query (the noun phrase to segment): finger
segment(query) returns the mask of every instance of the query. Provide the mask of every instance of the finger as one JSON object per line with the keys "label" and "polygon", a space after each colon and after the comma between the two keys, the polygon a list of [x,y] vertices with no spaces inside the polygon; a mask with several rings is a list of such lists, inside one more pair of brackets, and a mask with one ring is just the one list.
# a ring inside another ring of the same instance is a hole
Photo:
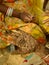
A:
{"label": "finger", "polygon": [[24,21],[29,22],[32,20],[30,18],[26,16],[24,19]]}

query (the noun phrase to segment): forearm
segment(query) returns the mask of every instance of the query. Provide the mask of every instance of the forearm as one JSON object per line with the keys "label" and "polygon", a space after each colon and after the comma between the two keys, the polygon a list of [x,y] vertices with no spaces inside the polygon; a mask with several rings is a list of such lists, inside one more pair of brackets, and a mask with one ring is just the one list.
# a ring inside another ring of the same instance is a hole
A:
{"label": "forearm", "polygon": [[8,8],[8,7],[3,4],[0,4],[0,12],[4,13],[5,15],[6,13],[6,12]]}
{"label": "forearm", "polygon": [[[0,4],[0,12],[1,12],[5,15],[6,15],[8,8],[11,8],[3,4]],[[19,18],[20,14],[20,11],[18,9],[17,11],[13,9],[12,15],[10,16],[17,17]]]}
{"label": "forearm", "polygon": [[[9,7],[2,3],[0,3],[0,12],[1,12],[5,15],[15,17],[19,18],[26,22],[29,22],[33,20],[34,18],[32,15],[24,11],[24,12],[19,11],[21,10],[16,10],[10,7]],[[0,0],[0,1],[1,1],[2,0]]]}
{"label": "forearm", "polygon": [[4,0],[0,0],[0,5],[3,1]]}

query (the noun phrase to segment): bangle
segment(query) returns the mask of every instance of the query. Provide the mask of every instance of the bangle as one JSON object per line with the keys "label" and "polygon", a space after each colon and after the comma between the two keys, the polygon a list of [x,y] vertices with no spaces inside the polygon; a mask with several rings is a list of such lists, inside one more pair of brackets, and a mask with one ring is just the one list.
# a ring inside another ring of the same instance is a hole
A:
{"label": "bangle", "polygon": [[8,16],[12,16],[13,10],[13,8],[8,8],[6,14]]}

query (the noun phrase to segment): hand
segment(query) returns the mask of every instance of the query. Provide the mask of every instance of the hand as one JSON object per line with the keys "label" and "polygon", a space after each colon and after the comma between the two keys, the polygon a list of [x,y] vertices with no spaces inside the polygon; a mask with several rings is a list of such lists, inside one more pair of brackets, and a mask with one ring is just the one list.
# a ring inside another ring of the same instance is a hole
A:
{"label": "hand", "polygon": [[33,16],[30,14],[26,12],[24,12],[20,14],[20,19],[21,19],[25,22],[31,22],[35,19],[34,16]]}

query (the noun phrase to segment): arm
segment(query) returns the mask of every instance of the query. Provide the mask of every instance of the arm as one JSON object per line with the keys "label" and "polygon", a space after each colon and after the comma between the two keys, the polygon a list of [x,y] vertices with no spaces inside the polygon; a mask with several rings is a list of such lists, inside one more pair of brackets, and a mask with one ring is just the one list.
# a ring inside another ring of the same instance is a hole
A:
{"label": "arm", "polygon": [[[3,4],[0,4],[0,12],[4,13],[5,16],[6,14],[6,13],[9,7]],[[15,10],[13,10],[12,16],[15,17],[19,17],[20,12]]]}
{"label": "arm", "polygon": [[[0,4],[0,12],[1,12],[5,15],[7,14],[7,16],[13,16],[13,17],[16,17],[22,19],[23,21],[28,22],[32,21],[34,19],[32,19],[32,16],[29,13],[26,13],[26,12],[21,12],[18,10],[17,11],[15,9],[11,8],[13,11],[12,11],[12,14],[11,14],[11,10],[9,15],[9,10],[10,10],[10,7],[7,6],[3,4]],[[8,14],[7,14],[7,11],[8,11]],[[11,15],[10,14],[11,14]],[[34,17],[33,18],[34,18]]]}
{"label": "arm", "polygon": [[0,0],[0,5],[3,1],[4,0]]}

